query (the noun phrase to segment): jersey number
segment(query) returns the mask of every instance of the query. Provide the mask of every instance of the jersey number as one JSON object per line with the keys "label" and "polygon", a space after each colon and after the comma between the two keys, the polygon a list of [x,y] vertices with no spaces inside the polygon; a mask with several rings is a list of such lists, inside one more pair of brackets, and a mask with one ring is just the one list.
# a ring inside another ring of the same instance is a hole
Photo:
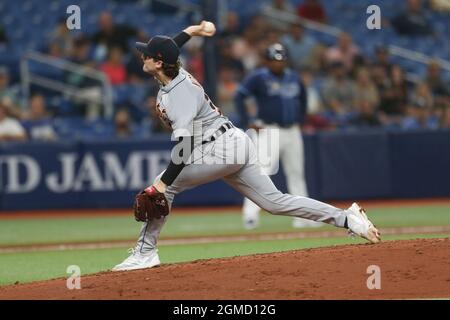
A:
{"label": "jersey number", "polygon": [[[214,104],[206,93],[204,93],[205,100],[206,100],[209,105],[213,110],[217,112],[221,115],[223,115],[220,109],[214,105]],[[188,74],[189,77],[192,83],[197,86],[201,88],[203,87],[200,84],[192,75]]]}

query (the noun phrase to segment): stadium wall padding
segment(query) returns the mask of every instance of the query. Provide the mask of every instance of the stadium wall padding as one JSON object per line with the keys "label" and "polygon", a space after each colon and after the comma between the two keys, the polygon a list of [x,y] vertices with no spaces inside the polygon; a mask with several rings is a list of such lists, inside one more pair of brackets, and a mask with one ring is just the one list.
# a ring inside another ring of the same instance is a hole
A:
{"label": "stadium wall padding", "polygon": [[[167,167],[173,143],[165,136],[159,136],[150,140],[128,141],[51,142],[7,143],[0,144],[0,207],[1,211],[14,210],[71,208],[109,208],[130,207],[135,193],[141,188],[151,183],[158,174]],[[320,200],[347,200],[381,198],[414,198],[450,196],[450,131],[411,132],[365,131],[361,132],[336,132],[304,135],[306,175],[309,195]],[[240,205],[243,197],[220,180],[183,192],[175,198],[175,205],[191,206]],[[288,192],[281,164],[281,171],[272,177],[274,182],[283,192]]]}

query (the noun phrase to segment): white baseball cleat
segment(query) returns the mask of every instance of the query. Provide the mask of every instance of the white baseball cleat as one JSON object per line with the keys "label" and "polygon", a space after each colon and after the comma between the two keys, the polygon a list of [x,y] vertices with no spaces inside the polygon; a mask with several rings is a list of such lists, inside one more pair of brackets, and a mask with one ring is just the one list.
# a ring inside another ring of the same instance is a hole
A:
{"label": "white baseball cleat", "polygon": [[245,229],[248,230],[253,230],[259,227],[259,219],[244,219],[244,223],[243,224]]}
{"label": "white baseball cleat", "polygon": [[348,214],[347,217],[347,223],[349,230],[349,234],[355,234],[361,237],[366,239],[372,243],[377,243],[381,241],[381,236],[379,231],[367,217],[365,210],[356,203],[353,203],[350,208],[347,209]]}
{"label": "white baseball cleat", "polygon": [[151,251],[150,253],[142,254],[134,249],[131,249],[131,255],[127,258],[121,263],[115,266],[111,271],[125,271],[141,269],[150,268],[155,267],[160,265],[160,260],[158,254],[158,250],[156,249]]}

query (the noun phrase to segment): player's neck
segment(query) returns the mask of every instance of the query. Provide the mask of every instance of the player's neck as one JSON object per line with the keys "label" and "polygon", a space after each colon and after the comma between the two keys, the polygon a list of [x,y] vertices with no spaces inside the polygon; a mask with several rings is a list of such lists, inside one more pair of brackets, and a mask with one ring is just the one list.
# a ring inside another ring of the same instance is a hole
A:
{"label": "player's neck", "polygon": [[155,76],[155,77],[158,81],[160,83],[164,86],[167,86],[173,79],[169,77],[163,73],[162,72],[158,72]]}
{"label": "player's neck", "polygon": [[270,70],[271,73],[275,76],[279,78],[282,78],[284,76],[285,72],[284,70],[282,71],[276,71]]}

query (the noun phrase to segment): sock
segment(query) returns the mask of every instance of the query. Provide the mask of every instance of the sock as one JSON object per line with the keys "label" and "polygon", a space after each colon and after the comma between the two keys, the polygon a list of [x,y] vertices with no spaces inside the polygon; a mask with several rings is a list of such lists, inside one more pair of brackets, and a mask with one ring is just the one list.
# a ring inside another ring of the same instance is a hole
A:
{"label": "sock", "polygon": [[344,226],[347,230],[349,228],[348,225],[348,221],[346,216],[345,219]]}

